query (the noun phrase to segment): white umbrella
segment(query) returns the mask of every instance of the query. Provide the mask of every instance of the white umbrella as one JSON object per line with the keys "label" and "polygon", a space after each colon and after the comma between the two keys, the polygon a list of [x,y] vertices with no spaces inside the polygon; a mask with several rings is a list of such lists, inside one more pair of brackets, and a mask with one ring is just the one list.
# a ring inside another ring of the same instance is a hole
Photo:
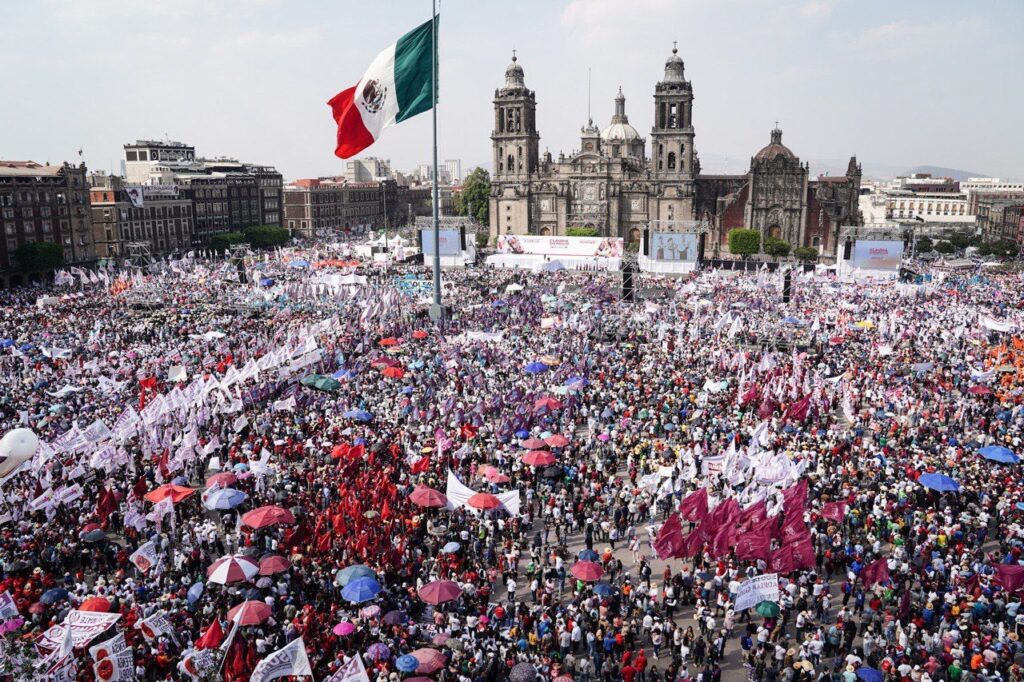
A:
{"label": "white umbrella", "polygon": [[225,556],[212,564],[208,569],[208,583],[224,584],[247,581],[259,573],[259,563],[250,557],[242,555]]}

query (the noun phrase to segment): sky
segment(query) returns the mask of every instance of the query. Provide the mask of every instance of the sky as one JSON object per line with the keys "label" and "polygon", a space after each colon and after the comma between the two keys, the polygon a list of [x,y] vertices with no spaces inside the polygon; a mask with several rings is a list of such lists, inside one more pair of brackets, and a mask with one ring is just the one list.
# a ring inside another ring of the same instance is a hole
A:
{"label": "sky", "polygon": [[[441,4],[440,55],[439,158],[489,167],[493,96],[515,47],[529,87],[536,91],[541,150],[570,152],[579,147],[579,130],[587,115],[587,72],[592,71],[592,116],[603,127],[611,117],[615,92],[622,85],[630,122],[648,139],[653,119],[653,91],[675,40],[693,86],[696,145],[705,172],[743,172],[778,120],[788,147],[815,167],[841,166],[855,153],[867,172],[935,165],[1024,179],[1024,44],[1018,33],[1024,22],[1024,2],[923,0],[615,0],[445,0]],[[175,0],[143,2],[136,0],[0,0],[0,62],[5,66],[0,111],[0,158],[57,162],[76,159],[79,147],[89,168],[118,171],[124,143],[140,138],[168,138],[195,144],[198,153],[278,166],[287,179],[342,174],[344,163],[333,156],[335,127],[326,100],[357,82],[376,54],[430,16],[429,0]],[[385,130],[383,138],[363,153],[390,159],[396,170],[410,170],[431,159],[429,113]]]}

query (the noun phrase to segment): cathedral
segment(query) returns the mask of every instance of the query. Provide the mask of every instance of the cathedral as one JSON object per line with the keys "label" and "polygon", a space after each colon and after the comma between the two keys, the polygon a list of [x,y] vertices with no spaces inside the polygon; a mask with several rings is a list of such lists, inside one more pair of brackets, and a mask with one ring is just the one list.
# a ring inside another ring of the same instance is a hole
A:
{"label": "cathedral", "polygon": [[727,232],[738,227],[755,228],[765,237],[780,237],[794,246],[814,246],[823,254],[835,254],[840,225],[861,224],[857,207],[862,169],[852,156],[845,176],[809,178],[809,169],[783,142],[778,126],[771,132],[769,144],[752,156],[749,172],[742,175],[702,175],[694,141],[692,84],[685,78],[683,61],[674,47],[666,62],[663,79],[654,86],[654,116],[649,157],[646,141],[628,119],[625,97],[619,88],[611,123],[600,130],[590,119],[580,130],[580,150],[554,159],[550,153],[539,154],[535,93],[526,87],[524,71],[515,54],[506,70],[504,86],[495,91],[490,231],[492,238],[505,234],[565,235],[570,228],[592,228],[601,236],[622,237],[627,243],[638,242],[644,229],[660,232],[706,231],[705,257],[728,253]]}

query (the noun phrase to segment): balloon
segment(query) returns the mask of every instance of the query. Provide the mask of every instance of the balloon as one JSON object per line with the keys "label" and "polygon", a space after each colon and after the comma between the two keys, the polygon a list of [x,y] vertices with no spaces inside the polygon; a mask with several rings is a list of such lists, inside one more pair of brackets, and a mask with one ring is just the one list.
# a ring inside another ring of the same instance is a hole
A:
{"label": "balloon", "polygon": [[29,428],[19,428],[10,431],[0,439],[0,478],[4,477],[18,469],[24,462],[32,458],[39,446],[38,436]]}

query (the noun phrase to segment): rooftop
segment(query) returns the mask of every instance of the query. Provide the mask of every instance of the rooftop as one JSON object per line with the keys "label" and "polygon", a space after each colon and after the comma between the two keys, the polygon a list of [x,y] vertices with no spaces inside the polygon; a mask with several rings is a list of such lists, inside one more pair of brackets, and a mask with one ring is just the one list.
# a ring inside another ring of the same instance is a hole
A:
{"label": "rooftop", "polygon": [[63,165],[56,165],[42,164],[32,161],[0,160],[0,176],[35,176],[39,177],[44,176],[56,176],[60,174],[63,169]]}

